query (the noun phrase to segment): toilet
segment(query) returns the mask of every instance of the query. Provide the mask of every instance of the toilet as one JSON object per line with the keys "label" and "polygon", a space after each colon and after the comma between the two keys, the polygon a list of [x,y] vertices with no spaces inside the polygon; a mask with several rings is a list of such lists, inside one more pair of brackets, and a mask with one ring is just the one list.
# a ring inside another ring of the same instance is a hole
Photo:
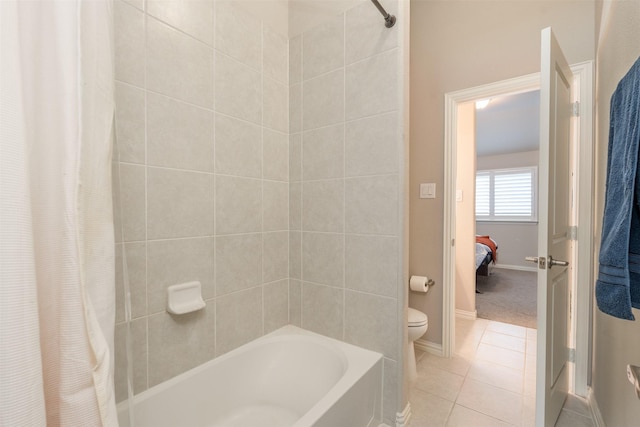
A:
{"label": "toilet", "polygon": [[428,318],[426,314],[418,310],[408,307],[408,336],[409,346],[407,360],[409,378],[411,382],[415,381],[417,378],[417,373],[414,343],[415,341],[425,334],[428,328]]}

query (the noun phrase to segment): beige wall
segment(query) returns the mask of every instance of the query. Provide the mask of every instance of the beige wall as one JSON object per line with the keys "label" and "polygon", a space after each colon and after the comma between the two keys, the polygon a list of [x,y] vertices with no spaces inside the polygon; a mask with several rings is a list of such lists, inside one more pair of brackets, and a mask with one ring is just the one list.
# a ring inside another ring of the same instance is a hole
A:
{"label": "beige wall", "polygon": [[[600,33],[597,61],[597,116],[596,165],[597,169],[596,182],[597,187],[596,196],[597,201],[594,240],[599,248],[604,199],[609,123],[609,101],[617,84],[640,54],[640,1],[624,1],[606,2],[597,6],[603,10],[602,19],[599,23]],[[626,426],[637,425],[640,418],[640,404],[626,378],[625,369],[627,363],[640,365],[640,310],[633,310],[637,320],[633,322],[622,320],[606,315],[595,309],[593,365],[592,387],[605,424],[609,426]],[[597,263],[597,250],[595,259]]]}
{"label": "beige wall", "polygon": [[[443,202],[442,195],[444,167],[443,162],[443,98],[445,93],[533,73],[539,71],[540,30],[552,25],[570,64],[594,59],[594,1],[432,1],[414,0],[411,5],[411,95],[410,202],[410,274],[429,275],[439,284],[428,295],[410,295],[409,305],[429,314],[430,326],[425,339],[437,343],[441,343],[442,315],[442,274]],[[435,182],[439,191],[437,199],[418,199],[418,190],[420,182]]]}
{"label": "beige wall", "polygon": [[456,190],[462,191],[462,200],[456,202],[456,287],[456,309],[471,312],[475,312],[475,191],[475,173],[476,167],[475,144],[475,104],[471,102],[458,106],[457,151],[458,162],[456,172]]}

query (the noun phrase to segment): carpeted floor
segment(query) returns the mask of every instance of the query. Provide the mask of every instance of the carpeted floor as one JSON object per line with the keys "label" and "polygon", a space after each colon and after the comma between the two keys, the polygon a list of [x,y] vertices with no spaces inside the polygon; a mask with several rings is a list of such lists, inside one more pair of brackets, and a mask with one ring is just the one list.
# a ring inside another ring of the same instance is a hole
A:
{"label": "carpeted floor", "polygon": [[476,301],[477,317],[532,328],[536,329],[537,289],[537,273],[532,272],[493,268],[491,276],[476,276],[477,289],[483,293],[476,293]]}

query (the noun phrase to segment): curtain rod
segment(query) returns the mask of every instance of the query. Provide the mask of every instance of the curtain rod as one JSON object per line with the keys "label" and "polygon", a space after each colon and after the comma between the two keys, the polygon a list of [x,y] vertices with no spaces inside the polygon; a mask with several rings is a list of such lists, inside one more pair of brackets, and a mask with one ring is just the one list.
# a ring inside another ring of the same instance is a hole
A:
{"label": "curtain rod", "polygon": [[387,13],[385,9],[383,7],[378,1],[379,0],[371,0],[372,2],[377,8],[385,19],[385,25],[388,29],[389,28],[393,27],[396,21],[396,17]]}

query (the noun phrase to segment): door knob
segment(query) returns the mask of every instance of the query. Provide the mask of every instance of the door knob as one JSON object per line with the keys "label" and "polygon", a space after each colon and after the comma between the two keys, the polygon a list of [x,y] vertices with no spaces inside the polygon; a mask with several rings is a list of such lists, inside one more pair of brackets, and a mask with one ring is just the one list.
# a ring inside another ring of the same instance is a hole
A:
{"label": "door knob", "polygon": [[536,263],[537,265],[538,261],[538,257],[525,257],[525,261],[530,262]]}
{"label": "door knob", "polygon": [[533,263],[537,264],[539,269],[546,269],[546,258],[542,257],[525,257],[525,260],[529,262],[533,262]]}
{"label": "door knob", "polygon": [[551,257],[553,256],[548,256],[549,260],[548,262],[549,268],[552,268],[554,266],[563,266],[565,267],[569,265],[569,262],[560,260],[555,260]]}

